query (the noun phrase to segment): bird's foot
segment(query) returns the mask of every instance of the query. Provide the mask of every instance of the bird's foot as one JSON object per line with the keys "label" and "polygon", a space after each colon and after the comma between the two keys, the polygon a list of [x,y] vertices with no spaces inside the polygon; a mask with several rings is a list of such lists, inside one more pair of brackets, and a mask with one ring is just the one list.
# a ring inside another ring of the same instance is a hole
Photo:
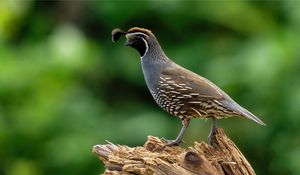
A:
{"label": "bird's foot", "polygon": [[213,142],[213,138],[215,133],[217,129],[217,127],[213,127],[208,137],[208,142],[212,147]]}
{"label": "bird's foot", "polygon": [[213,144],[213,140],[212,139],[218,127],[217,126],[216,122],[216,118],[212,117],[212,122],[210,134],[209,133],[208,140],[209,144],[212,145]]}
{"label": "bird's foot", "polygon": [[166,143],[164,146],[164,147],[169,146],[179,146],[179,145],[182,141],[184,144],[184,141],[182,140],[177,139],[175,140],[170,140],[163,138],[160,139]]}
{"label": "bird's foot", "polygon": [[208,139],[209,146],[210,144],[212,147],[212,134],[209,134]]}

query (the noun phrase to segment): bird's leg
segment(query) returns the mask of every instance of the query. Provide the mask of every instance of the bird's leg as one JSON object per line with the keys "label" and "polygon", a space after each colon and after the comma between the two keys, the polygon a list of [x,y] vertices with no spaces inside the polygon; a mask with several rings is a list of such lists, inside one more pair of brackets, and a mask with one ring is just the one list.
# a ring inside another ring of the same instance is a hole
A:
{"label": "bird's leg", "polygon": [[211,129],[210,133],[208,137],[209,144],[212,145],[212,139],[213,135],[217,128],[216,118],[214,117],[212,117],[212,122]]}
{"label": "bird's leg", "polygon": [[166,142],[168,143],[164,146],[175,146],[179,145],[182,141],[182,137],[187,127],[189,126],[190,120],[189,118],[184,118],[182,121],[182,125],[183,125],[178,135],[175,140],[170,140],[162,139]]}

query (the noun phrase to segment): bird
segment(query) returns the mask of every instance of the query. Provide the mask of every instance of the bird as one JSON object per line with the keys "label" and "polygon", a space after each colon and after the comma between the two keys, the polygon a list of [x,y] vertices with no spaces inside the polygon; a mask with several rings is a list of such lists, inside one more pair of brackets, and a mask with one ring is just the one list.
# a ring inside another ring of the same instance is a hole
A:
{"label": "bird", "polygon": [[175,140],[170,140],[164,139],[167,146],[172,146],[179,145],[182,141],[183,135],[190,123],[191,119],[196,118],[212,118],[212,123],[210,133],[208,137],[209,144],[211,143],[213,134],[217,128],[216,119],[219,119],[231,117],[239,117],[249,119],[261,125],[266,125],[259,118],[241,106],[216,85],[209,80],[173,62],[165,53],[152,31],[145,28],[134,27],[125,32],[118,28],[112,29],[112,41],[116,42],[124,35],[126,38],[125,46],[131,47],[138,51],[140,57],[141,65],[145,81],[150,92],[154,100],[159,106],[170,114],[179,117],[182,123],[182,127]]}

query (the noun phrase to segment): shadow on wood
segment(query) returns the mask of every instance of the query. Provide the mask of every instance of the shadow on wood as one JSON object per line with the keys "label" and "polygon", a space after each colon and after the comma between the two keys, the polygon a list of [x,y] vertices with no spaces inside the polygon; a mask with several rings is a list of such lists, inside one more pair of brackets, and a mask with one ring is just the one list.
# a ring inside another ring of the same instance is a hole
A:
{"label": "shadow on wood", "polygon": [[195,146],[185,149],[178,146],[168,147],[164,147],[164,143],[161,139],[152,136],[148,136],[148,139],[143,147],[138,146],[133,148],[127,146],[110,143],[103,145],[95,145],[93,148],[93,152],[102,160],[105,165],[106,169],[104,173],[106,175],[125,174],[156,174],[185,175],[190,175],[194,174],[201,175],[255,175],[255,173],[251,166],[235,144],[227,137],[222,129],[218,128],[212,138],[212,146],[209,145],[203,142],[195,142]]}

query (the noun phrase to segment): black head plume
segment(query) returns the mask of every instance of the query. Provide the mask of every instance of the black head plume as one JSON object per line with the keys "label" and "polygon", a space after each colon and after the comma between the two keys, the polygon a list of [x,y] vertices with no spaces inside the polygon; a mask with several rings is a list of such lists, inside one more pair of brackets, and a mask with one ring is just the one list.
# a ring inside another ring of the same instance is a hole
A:
{"label": "black head plume", "polygon": [[119,40],[121,36],[126,34],[128,32],[125,32],[118,28],[116,28],[112,30],[112,41],[115,42]]}

